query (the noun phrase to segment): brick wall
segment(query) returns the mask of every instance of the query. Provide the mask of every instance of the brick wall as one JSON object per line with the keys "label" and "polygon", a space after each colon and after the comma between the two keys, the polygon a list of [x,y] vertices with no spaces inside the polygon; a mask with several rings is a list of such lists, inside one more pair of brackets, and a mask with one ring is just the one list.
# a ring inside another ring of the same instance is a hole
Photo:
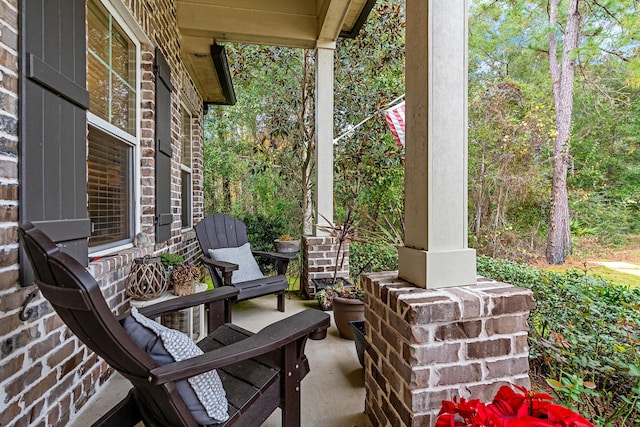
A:
{"label": "brick wall", "polygon": [[349,242],[344,242],[341,246],[336,238],[328,236],[319,237],[309,236],[303,236],[302,245],[302,267],[301,288],[306,295],[310,297],[315,294],[315,286],[312,281],[314,279],[333,277],[335,271],[336,261],[339,267],[335,277],[349,278]]}
{"label": "brick wall", "polygon": [[[55,322],[51,321],[34,324],[26,324],[19,319],[17,313],[26,296],[32,289],[20,289],[17,284],[19,279],[17,234],[15,225],[18,220],[18,164],[18,96],[18,22],[17,5],[15,0],[0,0],[0,210],[2,214],[0,221],[0,406],[0,425],[4,426],[12,424],[12,420],[30,416],[30,413],[41,413],[44,403],[31,394],[26,394],[23,398],[24,403],[12,398],[23,390],[24,385],[47,381],[46,386],[38,386],[46,389],[55,387],[55,379],[47,379],[50,369],[47,365],[47,358],[40,355],[51,340],[61,340],[60,334],[53,333],[49,339],[49,331],[56,329]],[[61,350],[61,354],[71,358],[76,346],[71,344]],[[34,304],[34,311],[45,314],[48,308],[41,304]],[[35,340],[39,340],[39,346],[34,345],[28,349],[24,348]],[[23,413],[26,403],[31,407],[29,413]]]}
{"label": "brick wall", "polygon": [[528,374],[527,317],[535,305],[531,290],[479,278],[477,286],[428,290],[416,287],[398,278],[396,272],[368,274],[364,278],[366,294],[365,310],[367,347],[365,359],[366,412],[373,426],[433,426],[443,399],[449,400],[454,396],[490,401],[501,385],[508,384],[530,387]]}
{"label": "brick wall", "polygon": [[[18,21],[17,0],[0,0],[0,426],[64,426],[100,388],[112,373],[111,369],[76,339],[40,295],[31,301],[32,318],[24,323],[18,316],[22,303],[34,287],[22,287],[19,278],[17,229],[18,223],[18,80]],[[179,182],[180,143],[179,138],[179,102],[185,103],[194,115],[193,214],[195,224],[203,215],[202,163],[203,123],[202,100],[179,57],[179,44],[175,5],[172,0],[123,0],[124,6],[151,42],[141,45],[140,166],[140,230],[154,237],[154,136],[155,88],[153,70],[154,48],[157,44],[166,56],[172,70],[171,77],[175,90],[172,96],[174,131],[172,145],[173,150],[174,188],[172,199],[174,218],[171,240],[155,247],[118,250],[119,255],[91,263],[88,270],[96,277],[109,306],[118,313],[128,309],[129,302],[124,293],[124,283],[133,259],[148,254],[168,251],[183,254],[188,261],[200,256],[193,230],[181,230]]]}

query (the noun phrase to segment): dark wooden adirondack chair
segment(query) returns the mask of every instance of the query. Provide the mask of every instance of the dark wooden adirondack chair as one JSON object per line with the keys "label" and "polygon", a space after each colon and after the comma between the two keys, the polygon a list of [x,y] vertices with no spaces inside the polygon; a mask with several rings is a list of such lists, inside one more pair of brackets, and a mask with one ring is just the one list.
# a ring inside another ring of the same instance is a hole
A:
{"label": "dark wooden adirondack chair", "polygon": [[[215,214],[206,217],[195,226],[196,233],[203,256],[202,260],[203,264],[208,270],[216,287],[225,285],[235,287],[239,290],[238,301],[271,294],[276,294],[278,299],[278,310],[284,312],[284,292],[288,286],[288,282],[285,276],[289,261],[296,258],[296,254],[288,254],[242,250],[248,242],[246,228],[243,222],[228,215],[220,214]],[[250,276],[250,280],[243,281],[243,277],[235,278],[239,270],[248,265],[254,266],[252,272],[258,267],[253,256],[259,256],[274,261],[276,266],[277,276],[265,277],[260,273]],[[210,251],[220,255],[218,259],[214,259]]]}
{"label": "dark wooden adirondack chair", "polygon": [[76,260],[64,253],[43,233],[28,223],[20,227],[20,234],[35,272],[37,285],[59,315],[77,337],[132,383],[133,387],[126,398],[101,418],[94,426],[133,426],[142,420],[146,426],[199,426],[178,388],[185,385],[186,379],[213,369],[217,370],[227,395],[229,419],[223,423],[206,425],[231,426],[258,426],[278,407],[282,407],[282,421],[284,426],[300,426],[300,382],[310,369],[304,350],[307,338],[324,339],[330,318],[319,310],[307,310],[273,324],[254,334],[231,324],[223,324],[224,313],[229,307],[229,300],[239,292],[235,288],[226,287],[178,298],[141,309],[140,313],[152,318],[196,305],[205,304],[208,310],[209,335],[197,344],[205,353],[186,360],[161,365],[137,344],[122,326],[132,318],[125,315],[116,318],[107,305],[96,281]]}

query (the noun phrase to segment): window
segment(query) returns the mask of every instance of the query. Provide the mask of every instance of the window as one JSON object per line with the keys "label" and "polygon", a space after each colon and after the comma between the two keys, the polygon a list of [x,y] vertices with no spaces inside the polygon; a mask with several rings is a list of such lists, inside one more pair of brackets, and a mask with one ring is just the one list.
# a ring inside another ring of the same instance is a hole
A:
{"label": "window", "polygon": [[88,59],[87,85],[90,95],[88,149],[88,212],[91,223],[90,247],[95,250],[104,249],[131,241],[134,233],[134,161],[137,145],[137,121],[136,117],[137,89],[137,67],[138,47],[103,4],[95,0],[90,0],[87,5]]}
{"label": "window", "polygon": [[181,134],[181,204],[182,208],[181,221],[183,228],[192,227],[192,118],[190,113],[182,106],[181,115],[182,119]]}
{"label": "window", "polygon": [[95,127],[90,126],[88,137],[88,210],[92,228],[90,240],[90,247],[101,246],[127,241],[132,233],[132,227],[130,219],[131,181],[129,174],[132,167],[132,149],[130,145]]}

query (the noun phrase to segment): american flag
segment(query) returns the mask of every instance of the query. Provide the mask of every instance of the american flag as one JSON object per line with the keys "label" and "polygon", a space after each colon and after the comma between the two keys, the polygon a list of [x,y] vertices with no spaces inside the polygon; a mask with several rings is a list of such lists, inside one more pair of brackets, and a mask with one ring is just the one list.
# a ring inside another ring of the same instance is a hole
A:
{"label": "american flag", "polygon": [[405,103],[404,101],[386,110],[385,111],[385,118],[388,125],[396,142],[396,144],[400,147],[404,146],[405,138]]}

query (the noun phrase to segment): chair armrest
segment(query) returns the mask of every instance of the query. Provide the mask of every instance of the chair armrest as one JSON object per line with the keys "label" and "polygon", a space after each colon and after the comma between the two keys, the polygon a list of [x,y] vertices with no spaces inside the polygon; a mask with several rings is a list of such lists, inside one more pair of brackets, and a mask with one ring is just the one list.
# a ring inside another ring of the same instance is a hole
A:
{"label": "chair armrest", "polygon": [[236,264],[223,261],[213,260],[212,258],[202,255],[201,262],[205,264],[213,267],[219,269],[223,273],[235,271],[239,269],[239,266]]}
{"label": "chair armrest", "polygon": [[223,261],[217,261],[203,255],[201,260],[204,265],[209,271],[212,277],[217,274],[216,269],[220,271],[222,278],[223,285],[228,286],[233,286],[232,277],[233,271],[239,270],[239,266],[236,264]]}
{"label": "chair armrest", "polygon": [[275,262],[277,274],[281,274],[286,275],[288,267],[289,261],[297,259],[297,253],[283,253],[271,252],[253,251],[254,256],[259,256],[270,259]]}
{"label": "chair armrest", "polygon": [[[284,347],[289,344],[308,337],[312,339],[323,339],[326,335],[326,331],[330,324],[329,315],[319,310],[309,309],[267,326],[256,334],[227,346],[211,351],[199,356],[178,362],[175,362],[155,368],[150,371],[148,381],[153,384],[163,384],[170,381],[176,381],[188,378],[210,370],[220,368],[241,361],[259,356]],[[303,347],[298,349],[302,351]]]}
{"label": "chair armrest", "polygon": [[153,318],[180,310],[196,306],[221,301],[227,299],[235,298],[239,293],[238,289],[232,287],[224,286],[208,291],[200,292],[151,305],[138,309],[139,312],[145,316]]}
{"label": "chair armrest", "polygon": [[253,251],[254,256],[259,256],[271,259],[278,260],[284,260],[289,261],[293,260],[297,258],[297,253],[285,253],[271,252],[257,251]]}

